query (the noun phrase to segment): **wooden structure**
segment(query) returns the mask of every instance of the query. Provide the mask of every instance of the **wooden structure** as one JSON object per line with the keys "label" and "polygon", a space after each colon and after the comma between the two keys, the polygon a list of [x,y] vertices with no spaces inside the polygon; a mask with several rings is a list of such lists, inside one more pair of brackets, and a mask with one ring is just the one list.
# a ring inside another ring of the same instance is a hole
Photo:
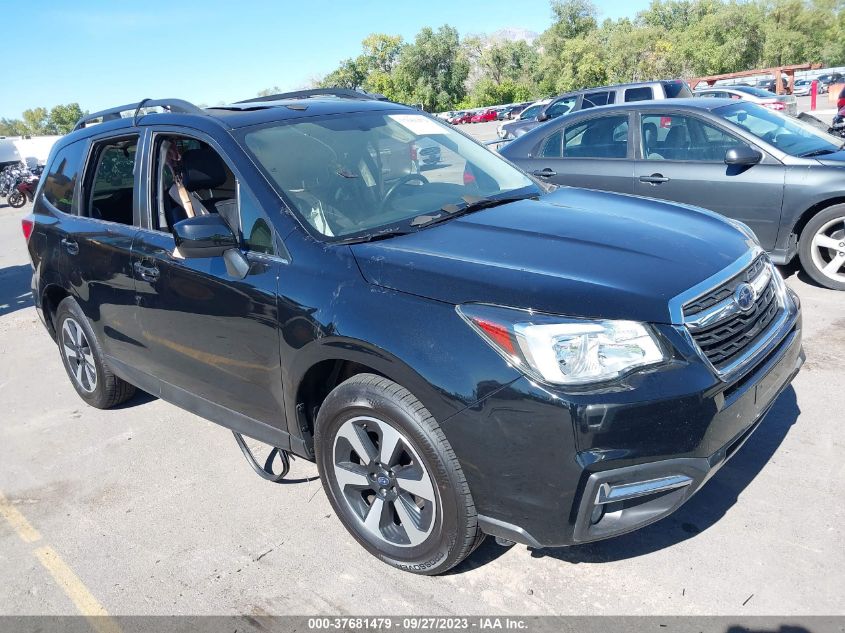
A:
{"label": "wooden structure", "polygon": [[792,94],[794,87],[794,75],[796,71],[817,69],[821,68],[821,63],[811,64],[807,63],[744,71],[694,78],[689,81],[690,88],[694,90],[698,85],[703,83],[706,87],[720,80],[733,79],[761,75],[773,75],[775,79],[775,88],[777,94],[783,94],[784,90],[781,79],[784,74],[788,77],[788,82],[787,93]]}

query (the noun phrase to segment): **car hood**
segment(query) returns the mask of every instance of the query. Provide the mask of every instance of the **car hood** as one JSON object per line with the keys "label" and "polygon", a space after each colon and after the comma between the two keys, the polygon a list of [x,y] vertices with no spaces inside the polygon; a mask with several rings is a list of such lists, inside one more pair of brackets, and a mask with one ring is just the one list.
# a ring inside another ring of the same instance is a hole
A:
{"label": "car hood", "polygon": [[732,264],[753,245],[747,237],[713,212],[642,198],[574,188],[562,188],[537,200],[524,200],[472,213],[404,236],[350,246],[366,280],[372,284],[449,303],[481,302],[575,316],[626,319],[670,323],[669,300]]}
{"label": "car hood", "polygon": [[821,164],[830,166],[839,167],[845,166],[845,150],[841,150],[834,153],[825,155],[821,157],[817,157],[816,160]]}
{"label": "car hood", "polygon": [[535,119],[528,119],[524,120],[517,120],[504,123],[501,127],[512,136],[516,136],[521,135],[539,125],[539,122]]}

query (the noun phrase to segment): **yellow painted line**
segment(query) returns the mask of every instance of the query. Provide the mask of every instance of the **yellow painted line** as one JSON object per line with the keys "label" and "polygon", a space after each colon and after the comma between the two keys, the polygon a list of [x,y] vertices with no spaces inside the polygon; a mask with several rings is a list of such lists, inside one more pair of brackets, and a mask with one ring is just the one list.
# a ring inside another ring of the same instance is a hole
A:
{"label": "yellow painted line", "polygon": [[40,540],[41,536],[38,531],[34,529],[23,515],[10,503],[6,499],[0,491],[0,514],[10,525],[22,540],[28,543],[32,543]]}
{"label": "yellow painted line", "polygon": [[87,617],[92,627],[99,633],[120,633],[121,629],[114,620],[108,617],[108,613],[71,569],[60,557],[54,549],[48,546],[43,546],[35,549],[35,554],[42,565],[53,577],[57,583],[71,600],[81,614]]}

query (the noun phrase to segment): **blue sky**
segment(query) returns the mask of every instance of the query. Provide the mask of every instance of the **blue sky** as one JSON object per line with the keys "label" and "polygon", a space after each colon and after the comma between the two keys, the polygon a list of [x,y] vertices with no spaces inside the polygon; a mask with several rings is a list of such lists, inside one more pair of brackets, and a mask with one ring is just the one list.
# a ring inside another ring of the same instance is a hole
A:
{"label": "blue sky", "polygon": [[[18,51],[14,68],[0,93],[0,117],[19,117],[25,108],[75,102],[92,111],[149,97],[181,97],[197,103],[213,104],[252,97],[260,90],[276,85],[284,89],[297,89],[311,78],[331,71],[341,59],[359,54],[361,40],[372,31],[399,34],[409,40],[424,26],[454,25],[461,34],[488,33],[510,26],[541,32],[550,24],[551,15],[548,0],[482,0],[478,2],[431,0],[409,2],[401,0],[360,0],[353,2],[178,0],[149,0],[126,2],[115,0],[89,0],[83,3],[19,2],[4,11],[5,24],[22,26],[3,29],[3,50]],[[632,16],[648,5],[648,0],[595,0],[603,17]]]}

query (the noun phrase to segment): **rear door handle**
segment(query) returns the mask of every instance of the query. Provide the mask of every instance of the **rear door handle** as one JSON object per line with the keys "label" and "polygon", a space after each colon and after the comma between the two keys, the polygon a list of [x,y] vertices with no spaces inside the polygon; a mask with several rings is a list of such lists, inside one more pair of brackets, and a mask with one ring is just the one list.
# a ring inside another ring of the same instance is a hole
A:
{"label": "rear door handle", "polygon": [[666,182],[667,182],[671,179],[667,177],[664,177],[661,173],[656,173],[649,176],[640,176],[639,180],[644,183],[648,183],[653,185],[657,185]]}
{"label": "rear door handle", "polygon": [[157,280],[160,275],[159,269],[155,266],[149,267],[143,265],[139,262],[135,262],[134,269],[137,275],[144,280],[152,282]]}
{"label": "rear door handle", "polygon": [[540,170],[535,170],[531,173],[535,176],[544,178],[548,178],[553,177],[557,175],[553,169],[549,168],[545,168]]}
{"label": "rear door handle", "polygon": [[61,244],[65,247],[66,251],[71,255],[77,255],[79,252],[79,248],[78,243],[74,241],[67,238],[61,239]]}

